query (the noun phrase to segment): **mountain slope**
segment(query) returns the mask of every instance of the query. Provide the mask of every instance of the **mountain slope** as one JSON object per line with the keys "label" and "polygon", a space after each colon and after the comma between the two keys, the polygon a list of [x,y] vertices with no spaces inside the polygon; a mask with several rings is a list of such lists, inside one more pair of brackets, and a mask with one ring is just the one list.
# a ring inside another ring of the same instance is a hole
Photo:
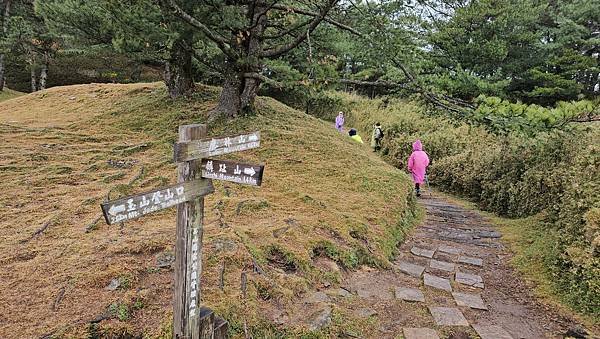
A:
{"label": "mountain slope", "polygon": [[[172,270],[156,266],[172,254],[175,237],[175,208],[159,212],[120,226],[106,226],[101,218],[99,204],[110,194],[110,199],[175,182],[175,165],[172,161],[172,146],[180,124],[203,122],[216,102],[218,89],[200,86],[193,98],[171,101],[160,84],[110,85],[94,84],[54,88],[0,103],[0,187],[3,192],[0,198],[0,290],[1,318],[0,337],[38,337],[45,334],[80,337],[92,334],[143,334],[155,337],[169,332],[172,292]],[[258,114],[216,126],[208,134],[214,136],[256,130],[262,131],[261,148],[228,156],[227,158],[267,164],[261,189],[215,181],[216,192],[206,198],[203,258],[203,302],[231,321],[232,334],[241,333],[244,320],[257,338],[270,332],[298,333],[307,331],[302,325],[288,324],[275,329],[269,317],[292,304],[307,292],[325,284],[337,284],[344,271],[365,264],[385,267],[415,216],[415,206],[408,177],[379,159],[366,145],[358,145],[336,131],[331,124],[301,113],[266,97],[257,101]],[[332,335],[355,320],[341,314],[324,333]],[[240,303],[240,272],[248,272],[248,297]],[[109,316],[97,325],[88,326],[89,321],[101,315]],[[116,278],[121,284],[114,292],[105,288]],[[220,272],[224,265],[223,291],[219,290]]]}

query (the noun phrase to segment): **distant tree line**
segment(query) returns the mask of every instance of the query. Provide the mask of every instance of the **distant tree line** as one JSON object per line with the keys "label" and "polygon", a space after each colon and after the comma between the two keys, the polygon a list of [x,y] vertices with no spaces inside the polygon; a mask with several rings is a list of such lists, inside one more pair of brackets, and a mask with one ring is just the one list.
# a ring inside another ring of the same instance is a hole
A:
{"label": "distant tree line", "polygon": [[[428,102],[450,111],[473,110],[481,95],[530,104],[553,106],[556,102],[596,98],[600,90],[600,13],[597,0],[544,1],[540,0],[436,0],[360,2],[332,0],[306,1],[246,0],[88,0],[0,0],[2,30],[0,37],[0,88],[4,85],[6,74],[28,74],[31,91],[46,88],[51,66],[73,62],[80,79],[65,78],[52,84],[60,84],[94,78],[100,81],[130,81],[151,80],[161,75],[172,98],[193,93],[195,81],[222,86],[222,92],[212,117],[231,117],[254,111],[254,100],[260,90],[273,93],[301,93],[308,99],[325,88],[354,89],[370,95],[410,94],[417,93]],[[118,76],[111,73],[111,59],[119,68]],[[108,68],[99,66],[108,59]]]}

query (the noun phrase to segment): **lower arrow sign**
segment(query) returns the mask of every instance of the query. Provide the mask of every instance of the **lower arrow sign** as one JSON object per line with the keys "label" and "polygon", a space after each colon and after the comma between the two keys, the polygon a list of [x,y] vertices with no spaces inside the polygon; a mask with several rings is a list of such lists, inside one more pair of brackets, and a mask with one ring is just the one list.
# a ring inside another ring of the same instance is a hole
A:
{"label": "lower arrow sign", "polygon": [[255,176],[254,175],[256,172],[253,167],[248,167],[250,168],[244,168],[244,174],[251,176]]}
{"label": "lower arrow sign", "polygon": [[[264,169],[264,165],[258,165],[239,163],[231,161],[207,158],[203,158],[201,167],[202,169],[202,177],[211,179],[220,180],[255,186],[260,186],[262,182],[262,178]],[[218,171],[214,170],[218,168]]]}
{"label": "lower arrow sign", "polygon": [[109,214],[114,216],[117,214],[121,212],[124,212],[126,209],[125,205],[112,205],[108,211]]}

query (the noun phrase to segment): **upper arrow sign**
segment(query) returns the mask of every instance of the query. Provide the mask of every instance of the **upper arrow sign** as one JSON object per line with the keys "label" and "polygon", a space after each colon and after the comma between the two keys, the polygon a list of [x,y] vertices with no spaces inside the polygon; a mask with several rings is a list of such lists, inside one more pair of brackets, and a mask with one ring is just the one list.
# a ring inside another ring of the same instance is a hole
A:
{"label": "upper arrow sign", "polygon": [[258,131],[252,133],[228,137],[211,139],[207,139],[175,143],[174,148],[174,158],[175,162],[181,162],[204,158],[241,151],[252,149],[260,147],[260,132]]}

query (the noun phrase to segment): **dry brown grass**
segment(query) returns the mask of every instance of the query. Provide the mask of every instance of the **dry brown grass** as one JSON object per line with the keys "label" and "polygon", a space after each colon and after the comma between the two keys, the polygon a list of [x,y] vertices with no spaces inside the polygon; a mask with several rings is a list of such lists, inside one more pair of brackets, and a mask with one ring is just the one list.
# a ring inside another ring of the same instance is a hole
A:
{"label": "dry brown grass", "polygon": [[[171,143],[175,140],[177,125],[205,120],[207,112],[215,105],[217,89],[202,86],[193,99],[168,100],[161,84],[107,85],[94,84],[56,88],[12,99],[0,104],[0,237],[0,338],[37,337],[51,332],[59,336],[83,337],[92,333],[142,333],[153,338],[169,332],[172,291],[172,271],[155,268],[156,254],[173,249],[175,229],[175,209],[160,212],[125,224],[123,228],[105,225],[103,220],[88,228],[100,215],[99,204],[111,190],[111,198],[130,192],[140,192],[162,184],[175,182],[175,166],[171,160]],[[335,284],[340,275],[314,266],[316,254],[326,255],[351,269],[363,264],[386,266],[414,208],[407,177],[378,158],[366,145],[360,146],[335,131],[330,124],[291,109],[270,99],[261,98],[258,103],[259,115],[239,119],[213,129],[211,135],[260,129],[263,135],[262,148],[228,157],[266,163],[263,186],[258,188],[215,182],[216,193],[206,199],[206,228],[203,244],[203,301],[229,319],[234,333],[240,333],[244,318],[256,336],[272,332],[302,333],[294,324],[277,329],[266,321],[270,311],[287,307],[305,292],[327,281]],[[249,271],[249,299],[240,303],[240,272]],[[108,309],[117,315],[92,328],[87,323]],[[123,287],[113,292],[104,289],[113,278],[120,278]],[[221,262],[226,263],[224,292],[218,289]],[[347,319],[340,315],[329,330],[332,335]],[[132,167],[115,169],[108,160],[125,161]],[[253,257],[265,273],[252,273]],[[44,226],[48,226],[40,234],[32,236]]]}

